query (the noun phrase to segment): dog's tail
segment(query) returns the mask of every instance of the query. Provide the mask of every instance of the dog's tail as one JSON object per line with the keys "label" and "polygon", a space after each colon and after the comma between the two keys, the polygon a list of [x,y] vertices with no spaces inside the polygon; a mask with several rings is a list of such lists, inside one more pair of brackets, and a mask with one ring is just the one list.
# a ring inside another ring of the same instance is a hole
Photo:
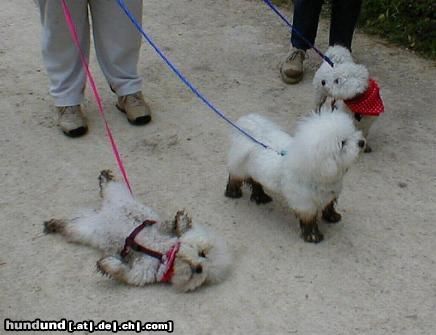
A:
{"label": "dog's tail", "polygon": [[64,220],[56,219],[51,219],[49,220],[44,222],[44,227],[43,232],[46,234],[56,233],[60,233],[64,230],[66,223]]}

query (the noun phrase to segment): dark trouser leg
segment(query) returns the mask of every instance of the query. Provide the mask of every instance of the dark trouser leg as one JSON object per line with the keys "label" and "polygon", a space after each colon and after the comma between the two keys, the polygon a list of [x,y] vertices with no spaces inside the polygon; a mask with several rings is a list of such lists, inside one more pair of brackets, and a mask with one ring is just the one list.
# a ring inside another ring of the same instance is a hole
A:
{"label": "dark trouser leg", "polygon": [[[323,1],[324,0],[295,0],[294,4],[293,25],[295,29],[307,39],[310,43],[314,43],[317,31],[320,13]],[[291,38],[291,43],[294,47],[299,49],[306,50],[310,48],[305,41],[301,39],[298,34],[293,31]]]}
{"label": "dark trouser leg", "polygon": [[331,26],[330,29],[329,44],[330,46],[338,44],[347,48],[351,50],[352,39],[354,31],[360,11],[361,7],[362,0],[333,0],[332,3]]}

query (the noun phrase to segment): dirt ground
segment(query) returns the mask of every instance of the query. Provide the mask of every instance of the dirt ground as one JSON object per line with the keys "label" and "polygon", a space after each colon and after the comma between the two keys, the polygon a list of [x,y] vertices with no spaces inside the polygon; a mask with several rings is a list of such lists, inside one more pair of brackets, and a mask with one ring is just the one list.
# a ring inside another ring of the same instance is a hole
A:
{"label": "dirt ground", "polygon": [[[25,319],[113,320],[174,321],[176,334],[282,334],[324,335],[434,334],[436,326],[436,224],[436,110],[433,104],[436,91],[436,64],[357,32],[353,48],[356,58],[367,66],[382,88],[386,112],[373,127],[370,139],[374,152],[362,157],[347,175],[338,208],[343,214],[342,223],[333,226],[321,225],[326,240],[317,245],[304,243],[300,237],[297,221],[278,195],[272,204],[259,207],[247,199],[231,200],[223,196],[227,176],[225,167],[229,128],[185,88],[147,45],[143,45],[139,71],[145,77],[144,92],[153,109],[153,123],[144,127],[131,127],[114,106],[114,100],[92,55],[92,67],[102,94],[109,121],[118,140],[136,196],[167,218],[182,208],[187,208],[196,222],[205,223],[227,239],[233,254],[233,269],[226,281],[190,294],[178,294],[168,285],[155,285],[143,288],[128,287],[96,274],[94,262],[101,256],[97,251],[66,243],[56,236],[43,236],[42,224],[45,219],[71,215],[76,208],[99,205],[97,178],[99,171],[105,168],[117,170],[90,92],[85,105],[90,121],[90,133],[83,138],[72,140],[63,136],[56,126],[39,47],[39,16],[32,1],[3,0],[0,15],[0,94],[2,105],[0,116],[0,230],[0,317],[14,320]],[[234,120],[250,112],[261,113],[291,130],[298,117],[309,112],[312,102],[311,79],[320,59],[311,51],[304,81],[297,86],[287,86],[280,80],[278,66],[287,51],[288,31],[273,13],[259,1],[237,0],[161,0],[144,2],[144,26],[167,54],[205,95]],[[328,22],[321,22],[318,44],[322,48],[326,47]]]}

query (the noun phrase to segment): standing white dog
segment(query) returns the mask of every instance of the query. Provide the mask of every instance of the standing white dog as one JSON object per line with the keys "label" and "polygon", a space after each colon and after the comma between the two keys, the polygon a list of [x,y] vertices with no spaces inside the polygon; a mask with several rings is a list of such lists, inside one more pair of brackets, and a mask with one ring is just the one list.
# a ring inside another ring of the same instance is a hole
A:
{"label": "standing white dog", "polygon": [[[315,74],[313,81],[315,92],[315,104],[317,109],[326,102],[327,98],[331,98],[334,105],[338,106],[347,111],[353,116],[355,124],[362,131],[365,138],[368,139],[369,130],[375,120],[384,110],[377,83],[369,77],[369,73],[365,66],[355,63],[349,50],[341,46],[337,45],[328,48],[325,55],[330,58],[334,64],[332,68],[328,63],[323,62]],[[370,152],[371,148],[367,145],[364,152]]]}
{"label": "standing white dog", "polygon": [[158,282],[170,282],[179,290],[184,292],[193,290],[207,282],[217,282],[223,278],[229,267],[229,258],[223,241],[200,226],[192,225],[192,220],[182,211],[178,211],[173,221],[160,221],[156,213],[150,208],[136,201],[123,183],[115,181],[110,170],[103,170],[99,177],[101,193],[103,202],[100,210],[96,211],[83,212],[69,220],[52,219],[44,223],[46,233],[60,233],[69,241],[91,246],[103,251],[108,255],[97,261],[97,267],[99,271],[119,281],[129,284],[138,286]]}
{"label": "standing white dog", "polygon": [[342,110],[338,109],[333,110],[327,106],[323,106],[319,113],[313,113],[303,119],[299,124],[294,136],[290,136],[272,122],[256,114],[250,114],[239,119],[238,125],[258,139],[273,148],[285,152],[283,156],[272,150],[265,149],[238,133],[234,133],[228,160],[229,178],[225,195],[232,198],[239,198],[243,195],[241,188],[244,182],[248,183],[252,188],[251,200],[259,204],[268,202],[272,200],[263,190],[263,186],[272,191],[282,194],[299,219],[303,239],[308,242],[319,242],[324,238],[317,226],[317,218],[320,213],[325,220],[331,223],[338,222],[341,218],[340,214],[336,212],[334,206],[342,188],[342,180],[344,175],[366,144],[361,132],[356,129],[350,116]]}

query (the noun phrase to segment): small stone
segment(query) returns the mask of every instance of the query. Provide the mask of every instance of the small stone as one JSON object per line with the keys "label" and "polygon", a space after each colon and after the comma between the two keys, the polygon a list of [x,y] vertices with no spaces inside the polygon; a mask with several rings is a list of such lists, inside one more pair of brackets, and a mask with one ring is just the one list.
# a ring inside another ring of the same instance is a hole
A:
{"label": "small stone", "polygon": [[403,182],[399,182],[398,185],[400,188],[406,188],[407,187],[407,183]]}

